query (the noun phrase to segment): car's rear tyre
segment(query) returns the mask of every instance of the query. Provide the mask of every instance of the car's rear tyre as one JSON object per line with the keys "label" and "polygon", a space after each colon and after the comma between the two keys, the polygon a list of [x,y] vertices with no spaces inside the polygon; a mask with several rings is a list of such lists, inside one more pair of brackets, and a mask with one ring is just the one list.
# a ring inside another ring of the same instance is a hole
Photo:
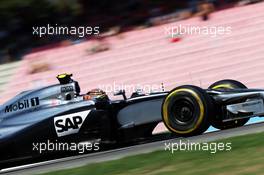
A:
{"label": "car's rear tyre", "polygon": [[[219,129],[223,130],[224,129],[228,129],[242,126],[246,124],[248,122],[249,118],[246,118],[232,121],[224,122],[222,121],[222,117],[218,115],[214,116],[216,117],[211,118],[211,125],[216,128]],[[227,79],[225,80],[221,80],[216,82],[211,85],[210,85],[208,89],[220,90],[229,89],[247,89],[247,87],[245,85],[238,81],[234,80]]]}
{"label": "car's rear tyre", "polygon": [[209,117],[213,115],[213,105],[212,100],[208,94],[202,89],[198,87],[189,85],[184,85],[186,86],[181,86],[176,88],[169,92],[169,93],[164,100],[162,106],[162,118],[165,125],[172,133],[182,136],[191,136],[201,134],[209,128]]}

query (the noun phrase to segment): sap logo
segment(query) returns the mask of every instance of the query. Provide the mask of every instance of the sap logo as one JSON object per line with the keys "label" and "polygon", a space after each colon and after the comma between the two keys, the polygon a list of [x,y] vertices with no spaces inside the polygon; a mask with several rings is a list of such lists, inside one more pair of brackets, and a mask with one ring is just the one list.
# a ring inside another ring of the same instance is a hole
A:
{"label": "sap logo", "polygon": [[58,130],[56,131],[60,133],[63,132],[68,131],[70,129],[78,129],[80,124],[82,124],[83,120],[82,121],[82,117],[78,116],[75,116],[71,118],[66,118],[65,121],[62,119],[57,120],[55,123],[55,124],[58,128],[62,128]]}
{"label": "sap logo", "polygon": [[37,97],[33,97],[35,98],[27,99],[25,100],[21,102],[22,101],[16,102],[18,103],[12,104],[10,105],[5,107],[5,113],[11,112],[24,109],[36,106],[40,105],[39,104],[39,98]]}
{"label": "sap logo", "polygon": [[65,87],[61,87],[61,91],[62,93],[66,92],[70,92],[74,91],[74,90],[73,86],[63,86]]}
{"label": "sap logo", "polygon": [[80,129],[86,118],[90,112],[90,110],[86,111],[71,114],[60,116],[54,118],[54,124],[57,135],[59,137],[68,135],[78,133]]}

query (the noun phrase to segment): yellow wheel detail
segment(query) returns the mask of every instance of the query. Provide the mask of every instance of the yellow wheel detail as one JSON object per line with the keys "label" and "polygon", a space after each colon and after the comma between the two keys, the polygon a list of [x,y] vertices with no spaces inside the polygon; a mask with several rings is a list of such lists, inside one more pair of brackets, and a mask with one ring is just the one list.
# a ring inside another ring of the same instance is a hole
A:
{"label": "yellow wheel detail", "polygon": [[223,88],[228,89],[234,89],[234,87],[230,84],[219,84],[221,85],[217,85],[210,88],[215,90]]}
{"label": "yellow wheel detail", "polygon": [[[163,114],[164,121],[166,126],[172,130],[173,132],[181,134],[186,134],[191,132],[198,128],[202,121],[204,116],[204,106],[202,102],[202,101],[199,96],[196,92],[190,89],[186,89],[182,88],[183,89],[178,89],[174,91],[169,95],[166,98],[163,107]],[[175,95],[180,92],[187,92],[191,94],[197,101],[199,105],[200,110],[200,114],[197,122],[193,128],[185,131],[182,131],[176,130],[170,126],[169,121],[168,110],[167,112],[169,101],[170,103],[170,99],[175,96]]]}
{"label": "yellow wheel detail", "polygon": [[210,122],[209,117],[213,115],[213,103],[211,98],[207,92],[199,87],[190,85],[185,85],[176,88],[169,92],[165,99],[164,97],[161,111],[162,113],[162,118],[165,125],[171,132],[177,135],[182,136],[191,136],[200,134],[207,130],[210,126]]}

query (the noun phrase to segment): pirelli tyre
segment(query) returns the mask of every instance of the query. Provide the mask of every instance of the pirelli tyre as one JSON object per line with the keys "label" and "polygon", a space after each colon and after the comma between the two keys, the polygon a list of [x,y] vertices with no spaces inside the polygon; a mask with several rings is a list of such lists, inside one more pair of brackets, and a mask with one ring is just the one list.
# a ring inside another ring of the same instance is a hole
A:
{"label": "pirelli tyre", "polygon": [[201,134],[209,128],[209,117],[213,115],[213,105],[211,97],[202,89],[198,87],[189,85],[184,85],[186,86],[181,86],[176,88],[169,92],[169,93],[164,100],[162,106],[162,118],[165,125],[171,132],[177,135],[184,136],[191,136]]}
{"label": "pirelli tyre", "polygon": [[[250,118],[246,118],[232,121],[224,122],[222,120],[222,115],[221,117],[218,113],[213,119],[212,117],[211,125],[216,128],[219,129],[223,130],[224,129],[228,129],[242,126],[246,124]],[[216,82],[211,85],[210,85],[208,89],[218,90],[231,89],[247,89],[247,87],[245,85],[238,81],[234,80],[227,79],[225,80],[221,80]]]}

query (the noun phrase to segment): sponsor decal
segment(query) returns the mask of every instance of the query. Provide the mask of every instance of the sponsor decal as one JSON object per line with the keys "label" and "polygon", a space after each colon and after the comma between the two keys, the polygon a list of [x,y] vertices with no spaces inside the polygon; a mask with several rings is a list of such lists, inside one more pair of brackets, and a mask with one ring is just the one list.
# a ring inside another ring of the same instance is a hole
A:
{"label": "sponsor decal", "polygon": [[72,86],[64,86],[62,87],[61,88],[61,92],[63,93],[67,92],[71,92],[74,91],[74,87]]}
{"label": "sponsor decal", "polygon": [[17,103],[9,105],[5,107],[5,113],[13,112],[16,111],[26,109],[32,107],[38,106],[39,104],[39,98],[37,97],[33,97],[35,98],[27,99],[26,99],[22,101],[18,101]]}
{"label": "sponsor decal", "polygon": [[70,114],[66,115],[59,116],[54,118],[54,124],[56,132],[58,137],[60,137],[64,136],[78,133],[80,129],[86,118],[90,112],[92,110],[87,110],[89,111],[86,111],[75,113]]}

